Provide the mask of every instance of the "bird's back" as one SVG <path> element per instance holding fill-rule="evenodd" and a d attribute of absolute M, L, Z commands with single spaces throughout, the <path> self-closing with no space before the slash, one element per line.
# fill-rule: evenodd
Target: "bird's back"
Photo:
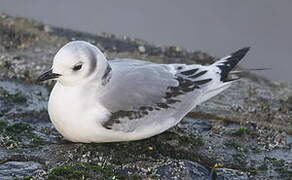
<path fill-rule="evenodd" d="M 145 133 L 145 137 L 159 133 L 171 127 L 176 124 L 189 112 L 197 105 L 211 98 L 230 86 L 233 81 L 228 81 L 226 74 L 236 65 L 228 62 L 234 58 L 232 55 L 224 58 L 212 65 L 206 66 L 196 65 L 174 64 L 167 65 L 161 64 L 157 64 L 136 60 L 122 59 L 109 62 L 112 67 L 113 74 L 105 94 L 101 99 L 102 103 L 112 113 L 107 121 L 103 122 L 103 126 L 108 129 L 114 131 L 132 132 L 137 131 L 150 131 Z M 153 127 L 149 129 L 146 127 Z"/>

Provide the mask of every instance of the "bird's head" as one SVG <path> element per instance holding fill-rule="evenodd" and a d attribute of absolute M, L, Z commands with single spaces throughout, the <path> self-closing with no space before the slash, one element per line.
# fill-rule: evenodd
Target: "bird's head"
<path fill-rule="evenodd" d="M 60 49 L 55 56 L 53 62 L 52 68 L 48 71 L 40 76 L 38 79 L 39 82 L 51 79 L 57 80 L 59 82 L 63 85 L 69 86 L 73 86 L 87 81 L 93 76 L 98 77 L 98 73 L 99 74 L 105 70 L 107 63 L 107 61 L 103 53 L 95 46 L 89 43 L 82 41 L 72 41 L 67 44 Z"/>

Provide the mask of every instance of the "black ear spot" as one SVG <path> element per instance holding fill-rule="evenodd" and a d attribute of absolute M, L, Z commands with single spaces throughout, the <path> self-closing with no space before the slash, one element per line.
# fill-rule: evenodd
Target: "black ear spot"
<path fill-rule="evenodd" d="M 77 71 L 81 69 L 82 68 L 82 64 L 78 64 L 73 67 L 73 71 Z"/>

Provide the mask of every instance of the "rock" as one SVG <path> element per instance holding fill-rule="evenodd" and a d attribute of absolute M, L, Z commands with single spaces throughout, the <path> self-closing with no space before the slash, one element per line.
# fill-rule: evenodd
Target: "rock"
<path fill-rule="evenodd" d="M 26 176 L 34 176 L 42 167 L 42 165 L 36 162 L 30 161 L 23 162 L 21 161 L 10 161 L 0 164 L 0 178 L 3 179 L 7 179 L 22 178 Z"/>
<path fill-rule="evenodd" d="M 225 168 L 219 168 L 217 169 L 216 170 L 216 178 L 214 179 L 219 180 L 247 180 L 249 179 L 246 173 L 241 172 L 237 170 Z"/>
<path fill-rule="evenodd" d="M 0 143 L 0 179 L 8 178 L 10 179 L 30 176 L 34 179 L 98 179 L 210 179 L 210 175 L 216 174 L 218 179 L 289 179 L 292 175 L 292 151 L 291 147 L 292 121 L 291 106 L 292 88 L 291 84 L 272 82 L 261 77 L 249 74 L 223 93 L 199 106 L 175 127 L 159 135 L 143 140 L 132 142 L 92 144 L 73 143 L 65 141 L 62 137 L 53 127 L 49 120 L 47 112 L 47 104 L 49 93 L 53 86 L 53 81 L 40 85 L 35 84 L 36 77 L 49 68 L 54 55 L 59 48 L 72 39 L 87 41 L 99 46 L 110 58 L 121 57 L 143 58 L 159 63 L 184 63 L 189 64 L 196 63 L 209 64 L 213 62 L 215 58 L 205 53 L 197 51 L 191 52 L 177 46 L 167 46 L 161 47 L 148 43 L 143 40 L 117 36 L 105 33 L 96 35 L 45 25 L 41 23 L 21 18 L 15 18 L 5 14 L 0 14 Z M 215 168 L 215 174 L 212 170 L 215 164 L 222 164 L 223 168 Z"/>

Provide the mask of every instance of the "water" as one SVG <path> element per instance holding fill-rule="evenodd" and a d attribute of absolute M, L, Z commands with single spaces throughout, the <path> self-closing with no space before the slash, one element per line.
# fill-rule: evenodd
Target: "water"
<path fill-rule="evenodd" d="M 252 0 L 223 0 L 219 1 L 207 0 L 199 0 L 195 1 L 187 0 L 183 1 L 155 0 L 140 1 L 130 0 L 117 1 L 113 0 L 90 0 L 84 1 L 72 0 L 68 1 L 64 0 L 27 0 L 25 1 L 13 0 L 6 1 L 0 0 L 0 12 L 4 12 L 9 14 L 14 15 L 32 18 L 43 22 L 49 24 L 93 33 L 106 32 L 140 38 L 156 44 L 168 44 L 179 45 L 191 50 L 201 50 L 219 57 L 245 46 L 252 46 L 251 51 L 242 63 L 243 66 L 249 68 L 256 68 L 267 67 L 273 69 L 263 72 L 259 72 L 259 74 L 271 79 L 276 80 L 292 82 L 291 74 L 292 61 L 291 54 L 292 48 L 291 44 L 292 40 L 292 25 L 291 21 L 292 13 L 292 1 L 286 0 L 260 0 L 256 1 Z"/>

